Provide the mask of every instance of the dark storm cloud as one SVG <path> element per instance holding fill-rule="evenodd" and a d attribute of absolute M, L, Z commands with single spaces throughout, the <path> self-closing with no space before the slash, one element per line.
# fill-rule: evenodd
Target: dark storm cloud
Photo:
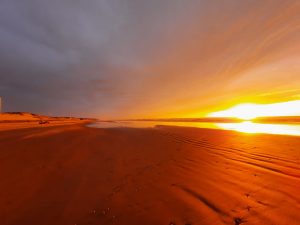
<path fill-rule="evenodd" d="M 297 27 L 297 1 L 181 1 L 177 0 L 131 1 L 92 0 L 82 1 L 62 0 L 58 1 L 34 0 L 1 0 L 0 8 L 0 95 L 5 97 L 7 111 L 30 111 L 51 114 L 68 114 L 92 116 L 100 115 L 125 117 L 139 113 L 135 115 L 144 115 L 167 110 L 163 107 L 171 109 L 182 108 L 181 101 L 193 105 L 196 98 L 208 98 L 222 84 L 234 85 L 233 79 L 242 80 L 245 73 L 267 63 L 278 60 L 287 55 L 297 53 L 298 48 L 290 49 L 291 45 L 299 35 Z"/>
<path fill-rule="evenodd" d="M 87 106 L 99 107 L 103 110 L 108 106 L 116 103 L 112 101 L 123 101 L 122 89 L 130 85 L 127 80 L 131 76 L 125 72 L 133 73 L 139 65 L 139 58 L 147 41 L 147 30 L 152 28 L 147 18 L 164 4 L 155 5 L 151 3 L 143 4 L 138 2 L 134 3 L 102 1 L 2 1 L 0 7 L 1 77 L 1 93 L 7 101 L 7 110 L 36 110 L 42 112 L 66 112 L 70 108 L 80 112 Z M 145 26 L 144 32 L 137 27 Z M 124 83 L 122 76 L 127 76 Z"/>

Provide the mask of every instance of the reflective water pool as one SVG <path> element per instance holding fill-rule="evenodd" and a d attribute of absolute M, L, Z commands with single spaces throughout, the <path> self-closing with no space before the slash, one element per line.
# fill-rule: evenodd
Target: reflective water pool
<path fill-rule="evenodd" d="M 195 127 L 202 128 L 221 129 L 228 130 L 232 130 L 245 133 L 256 133 L 277 134 L 292 135 L 296 136 L 300 136 L 300 124 L 270 124 L 254 123 L 249 121 L 237 123 L 217 123 L 195 122 L 171 122 L 149 121 L 115 121 L 111 122 L 99 122 L 92 124 L 88 125 L 89 127 L 102 128 L 130 127 L 133 128 L 145 128 L 154 127 L 159 125 L 174 126 Z"/>

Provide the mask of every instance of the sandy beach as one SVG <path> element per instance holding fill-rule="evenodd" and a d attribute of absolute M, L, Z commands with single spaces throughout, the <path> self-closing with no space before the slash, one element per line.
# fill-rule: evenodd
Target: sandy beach
<path fill-rule="evenodd" d="M 87 124 L 95 121 L 95 119 L 87 118 L 65 117 L 56 117 L 46 116 L 25 112 L 15 112 L 11 113 L 0 113 L 0 131 L 5 130 L 15 130 L 25 128 L 49 127 L 56 126 L 62 126 L 76 124 Z"/>
<path fill-rule="evenodd" d="M 0 216 L 2 225 L 18 225 L 22 224 L 41 225 L 64 225 L 111 224 L 151 225 L 156 224 L 168 225 L 181 224 L 185 225 L 256 224 L 272 225 L 299 224 L 300 218 L 300 190 L 300 138 L 291 136 L 258 134 L 246 134 L 230 131 L 194 128 L 160 126 L 155 128 L 113 128 L 107 129 L 91 128 L 81 124 L 63 126 L 35 127 L 13 130 L 1 129 L 0 134 Z"/>

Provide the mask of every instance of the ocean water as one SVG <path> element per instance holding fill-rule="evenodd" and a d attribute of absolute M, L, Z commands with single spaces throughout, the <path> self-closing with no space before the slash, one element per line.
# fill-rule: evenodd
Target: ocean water
<path fill-rule="evenodd" d="M 235 123 L 219 123 L 197 122 L 171 122 L 149 121 L 123 121 L 101 122 L 100 121 L 95 123 L 88 125 L 89 127 L 100 128 L 120 128 L 124 127 L 137 128 L 152 128 L 158 126 L 179 126 L 188 127 L 207 128 L 214 129 L 233 130 L 238 132 L 255 134 L 256 133 L 274 134 L 287 135 L 300 136 L 300 123 L 290 124 L 270 124 L 256 123 L 248 121 Z"/>

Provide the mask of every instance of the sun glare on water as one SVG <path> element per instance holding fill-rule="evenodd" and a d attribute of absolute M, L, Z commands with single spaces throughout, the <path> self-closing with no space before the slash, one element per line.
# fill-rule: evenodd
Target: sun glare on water
<path fill-rule="evenodd" d="M 268 104 L 252 104 L 254 103 L 241 104 L 225 110 L 212 113 L 209 114 L 208 117 L 232 117 L 241 119 L 246 120 L 250 120 L 259 117 L 285 116 L 300 116 L 300 100 L 294 100 L 296 101 L 291 101 L 278 103 Z"/>
<path fill-rule="evenodd" d="M 245 104 L 241 104 L 225 110 L 212 113 L 207 116 L 210 117 L 225 117 L 236 118 L 241 119 L 246 121 L 238 123 L 221 123 L 215 124 L 220 128 L 229 130 L 233 130 L 245 133 L 261 133 L 276 134 L 295 135 L 300 136 L 300 124 L 268 124 L 256 123 L 249 121 L 258 117 L 269 117 L 292 116 L 300 116 L 300 100 L 291 101 L 278 103 L 268 104 L 255 104 L 249 103 Z"/>
<path fill-rule="evenodd" d="M 300 127 L 299 125 L 295 125 L 275 124 L 265 124 L 255 123 L 248 121 L 244 121 L 246 122 L 236 123 L 220 123 L 216 124 L 218 127 L 224 129 L 229 130 L 233 130 L 244 133 L 259 133 L 272 134 L 276 134 L 291 135 L 300 136 Z"/>

